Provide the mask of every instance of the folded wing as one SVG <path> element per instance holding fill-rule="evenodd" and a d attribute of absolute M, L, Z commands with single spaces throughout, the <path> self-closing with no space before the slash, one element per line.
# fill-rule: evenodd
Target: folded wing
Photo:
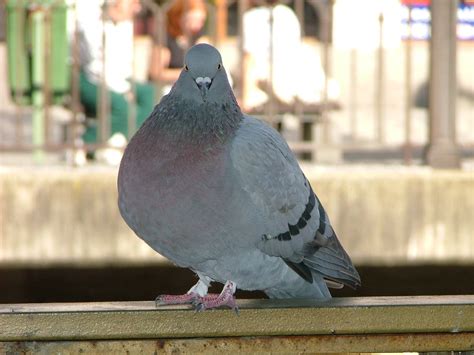
<path fill-rule="evenodd" d="M 283 138 L 273 129 L 264 123 L 247 115 L 233 140 L 231 151 L 232 164 L 236 171 L 240 183 L 260 212 L 265 222 L 264 235 L 256 236 L 256 246 L 268 255 L 281 257 L 292 269 L 308 282 L 313 282 L 313 271 L 326 278 L 329 287 L 341 287 L 347 285 L 354 288 L 360 285 L 360 278 L 349 257 L 338 240 L 323 207 L 300 168 L 296 159 Z"/>

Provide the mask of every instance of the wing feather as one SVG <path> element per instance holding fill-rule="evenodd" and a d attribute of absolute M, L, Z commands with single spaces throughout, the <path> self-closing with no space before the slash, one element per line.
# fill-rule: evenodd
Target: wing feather
<path fill-rule="evenodd" d="M 297 273 L 308 282 L 313 282 L 311 270 L 332 281 L 332 285 L 341 283 L 354 287 L 360 284 L 360 278 L 349 257 L 339 242 L 321 203 L 313 191 L 308 181 L 301 170 L 295 157 L 282 137 L 272 128 L 257 119 L 246 116 L 233 141 L 231 151 L 231 160 L 242 187 L 248 194 L 262 217 L 265 233 L 256 237 L 256 246 L 267 254 L 280 257 Z"/>

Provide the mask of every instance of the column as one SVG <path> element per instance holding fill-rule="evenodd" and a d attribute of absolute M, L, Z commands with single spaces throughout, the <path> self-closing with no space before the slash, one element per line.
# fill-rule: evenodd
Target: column
<path fill-rule="evenodd" d="M 457 87 L 456 78 L 456 33 L 457 11 L 457 1 L 451 0 L 431 0 L 431 11 L 432 23 L 430 49 L 430 78 L 429 101 L 429 141 L 426 154 L 426 160 L 429 165 L 435 168 L 460 168 L 460 155 L 455 140 L 456 96 Z"/>

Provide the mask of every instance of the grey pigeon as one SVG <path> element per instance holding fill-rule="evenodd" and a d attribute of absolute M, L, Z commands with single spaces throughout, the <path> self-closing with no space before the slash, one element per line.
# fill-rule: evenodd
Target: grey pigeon
<path fill-rule="evenodd" d="M 331 297 L 328 287 L 360 286 L 360 278 L 349 257 L 339 242 L 322 205 L 300 168 L 295 157 L 280 134 L 262 121 L 242 113 L 230 87 L 220 54 L 214 47 L 206 44 L 198 44 L 190 49 L 185 58 L 185 66 L 169 94 L 163 98 L 130 141 L 121 162 L 118 178 L 119 206 L 121 214 L 132 230 L 156 251 L 181 267 L 190 268 L 198 275 L 199 281 L 184 296 L 163 295 L 156 302 L 168 304 L 195 303 L 199 310 L 226 305 L 236 309 L 234 294 L 236 288 L 247 290 L 262 290 L 271 298 L 302 298 L 327 299 Z M 219 295 L 207 294 L 209 285 L 213 281 L 224 283 L 224 288 Z"/>

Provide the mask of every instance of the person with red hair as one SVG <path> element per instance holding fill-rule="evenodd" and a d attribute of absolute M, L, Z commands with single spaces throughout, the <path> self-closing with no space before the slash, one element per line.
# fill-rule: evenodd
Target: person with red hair
<path fill-rule="evenodd" d="M 167 12 L 166 30 L 167 32 L 165 48 L 158 43 L 153 50 L 150 71 L 150 78 L 170 85 L 177 80 L 184 62 L 184 55 L 188 49 L 201 40 L 207 15 L 207 9 L 204 0 L 174 0 Z"/>

